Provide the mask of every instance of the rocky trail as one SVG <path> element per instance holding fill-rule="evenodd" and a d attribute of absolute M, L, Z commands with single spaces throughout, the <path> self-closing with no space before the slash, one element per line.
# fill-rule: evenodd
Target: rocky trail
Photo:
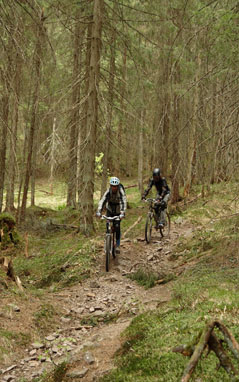
<path fill-rule="evenodd" d="M 173 252 L 179 236 L 189 236 L 193 234 L 193 230 L 191 226 L 172 224 L 170 237 L 161 239 L 160 234 L 154 232 L 151 243 L 147 245 L 142 237 L 133 240 L 125 239 L 122 243 L 121 253 L 117 259 L 111 261 L 110 272 L 106 273 L 104 269 L 104 256 L 103 249 L 99 264 L 93 277 L 80 284 L 60 292 L 50 294 L 49 301 L 53 301 L 56 306 L 60 307 L 63 313 L 59 318 L 58 329 L 46 336 L 39 342 L 32 343 L 25 351 L 25 356 L 16 356 L 14 364 L 1 367 L 0 382 L 29 382 L 66 360 L 71 365 L 67 372 L 68 379 L 73 381 L 82 380 L 86 382 L 96 381 L 102 375 L 114 367 L 113 356 L 122 343 L 121 332 L 128 326 L 135 315 L 159 307 L 170 300 L 170 292 L 173 281 L 164 284 L 164 276 L 170 273 L 177 275 L 183 272 L 186 266 Z M 126 276 L 140 267 L 158 273 L 159 279 L 157 286 L 147 290 Z M 24 312 L 17 312 L 17 306 L 14 314 L 24 314 Z"/>

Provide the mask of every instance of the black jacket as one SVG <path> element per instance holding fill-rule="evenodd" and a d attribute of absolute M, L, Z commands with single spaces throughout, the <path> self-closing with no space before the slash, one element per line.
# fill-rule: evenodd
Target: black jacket
<path fill-rule="evenodd" d="M 104 194 L 99 203 L 98 208 L 98 212 L 102 212 L 103 208 L 106 207 L 107 211 L 108 211 L 116 215 L 126 211 L 127 205 L 127 203 L 125 191 L 123 185 L 120 184 L 117 193 L 113 194 L 110 187 L 109 188 Z"/>
<path fill-rule="evenodd" d="M 162 198 L 167 194 L 171 193 L 170 192 L 170 188 L 169 188 L 165 178 L 161 178 L 156 182 L 153 178 L 151 179 L 150 180 L 147 188 L 144 192 L 142 196 L 142 197 L 146 197 L 149 192 L 154 185 L 156 187 L 158 196 L 162 196 Z"/>

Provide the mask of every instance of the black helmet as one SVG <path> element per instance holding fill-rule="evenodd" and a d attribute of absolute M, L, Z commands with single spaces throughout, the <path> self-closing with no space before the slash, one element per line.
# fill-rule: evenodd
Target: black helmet
<path fill-rule="evenodd" d="M 160 169 L 159 168 L 155 168 L 153 171 L 153 177 L 156 176 L 160 176 Z"/>

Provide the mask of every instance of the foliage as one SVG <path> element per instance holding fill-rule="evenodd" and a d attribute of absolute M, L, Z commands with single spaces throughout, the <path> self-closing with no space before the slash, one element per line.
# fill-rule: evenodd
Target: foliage
<path fill-rule="evenodd" d="M 140 285 L 144 286 L 146 290 L 147 289 L 151 288 L 156 285 L 155 284 L 155 283 L 158 279 L 158 275 L 154 273 L 151 271 L 142 269 L 138 269 L 135 273 L 130 274 L 129 277 L 130 279 L 135 281 Z"/>
<path fill-rule="evenodd" d="M 65 362 L 63 362 L 56 366 L 55 366 L 53 371 L 48 373 L 49 372 L 44 372 L 42 376 L 38 378 L 34 378 L 33 382 L 63 382 L 64 378 L 68 368 L 68 364 Z"/>

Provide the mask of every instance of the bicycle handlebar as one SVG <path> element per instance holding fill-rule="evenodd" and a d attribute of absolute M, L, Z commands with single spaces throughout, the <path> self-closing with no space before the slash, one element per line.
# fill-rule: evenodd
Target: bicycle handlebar
<path fill-rule="evenodd" d="M 163 201 L 160 199 L 149 198 L 145 199 L 145 202 L 159 202 Z"/>
<path fill-rule="evenodd" d="M 105 215 L 102 215 L 101 218 L 102 220 L 106 219 L 104 220 L 112 221 L 117 220 L 121 220 L 119 216 L 118 215 L 113 217 L 109 217 Z"/>

